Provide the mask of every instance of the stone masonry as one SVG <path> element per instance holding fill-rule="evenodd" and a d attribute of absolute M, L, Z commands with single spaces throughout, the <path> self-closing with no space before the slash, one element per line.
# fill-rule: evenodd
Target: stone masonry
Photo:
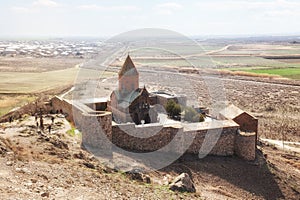
<path fill-rule="evenodd" d="M 211 149 L 208 155 L 227 156 L 236 155 L 247 160 L 255 160 L 255 133 L 250 134 L 240 133 L 239 129 L 239 125 L 231 120 L 223 120 L 219 127 L 214 127 L 205 124 L 200 127 L 193 130 L 177 125 L 173 125 L 164 126 L 156 124 L 143 125 L 127 124 L 118 125 L 112 122 L 112 116 L 111 112 L 95 111 L 84 105 L 54 97 L 52 103 L 53 109 L 63 109 L 64 113 L 67 114 L 69 120 L 75 124 L 78 129 L 82 132 L 82 145 L 86 148 L 94 148 L 111 150 L 112 144 L 124 149 L 132 151 L 147 152 L 151 152 L 160 149 L 169 152 L 178 153 L 205 154 L 207 149 Z M 215 134 L 220 133 L 220 138 L 215 138 L 219 135 Z M 191 144 L 185 148 L 184 144 Z M 214 145 L 214 140 L 217 143 Z"/>

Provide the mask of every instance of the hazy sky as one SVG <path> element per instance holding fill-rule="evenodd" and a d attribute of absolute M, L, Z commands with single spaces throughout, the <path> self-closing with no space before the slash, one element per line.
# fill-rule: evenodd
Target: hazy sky
<path fill-rule="evenodd" d="M 130 30 L 142 28 L 161 28 L 168 29 L 182 33 L 186 35 L 246 35 L 269 34 L 300 34 L 300 0 L 203 0 L 184 0 L 180 1 L 172 0 L 168 1 L 162 0 L 52 0 L 9 0 L 11 1 L 0 0 L 0 36 L 110 36 Z"/>

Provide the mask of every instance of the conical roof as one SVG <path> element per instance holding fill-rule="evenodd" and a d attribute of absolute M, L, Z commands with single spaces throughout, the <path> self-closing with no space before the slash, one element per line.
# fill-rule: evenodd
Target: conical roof
<path fill-rule="evenodd" d="M 140 94 L 143 95 L 143 94 L 147 96 L 149 96 L 149 93 L 146 88 L 144 84 L 144 87 L 141 89 Z"/>
<path fill-rule="evenodd" d="M 138 73 L 136 68 L 134 64 L 129 55 L 128 55 L 120 71 L 119 72 L 119 76 L 128 75 L 137 75 Z"/>

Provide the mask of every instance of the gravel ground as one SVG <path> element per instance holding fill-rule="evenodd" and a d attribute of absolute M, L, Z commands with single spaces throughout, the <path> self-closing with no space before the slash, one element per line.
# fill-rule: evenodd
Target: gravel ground
<path fill-rule="evenodd" d="M 151 180 L 151 184 L 132 180 L 125 174 L 107 167 L 100 162 L 91 154 L 81 149 L 80 135 L 65 133 L 72 128 L 69 123 L 61 116 L 55 116 L 55 122 L 52 126 L 52 134 L 36 129 L 34 117 L 25 117 L 20 120 L 9 123 L 0 124 L 0 187 L 1 199 L 105 199 L 276 199 L 280 198 L 297 199 L 300 189 L 299 156 L 278 150 L 272 146 L 262 145 L 263 153 L 258 152 L 258 159 L 253 162 L 247 162 L 235 157 L 207 157 L 200 160 L 196 157 L 191 155 L 186 155 L 166 168 L 156 171 L 147 173 Z M 168 184 L 171 180 L 182 172 L 188 173 L 193 179 L 197 192 L 192 194 L 186 193 L 179 193 L 168 190 Z M 51 123 L 51 116 L 44 116 L 44 121 L 46 125 Z"/>

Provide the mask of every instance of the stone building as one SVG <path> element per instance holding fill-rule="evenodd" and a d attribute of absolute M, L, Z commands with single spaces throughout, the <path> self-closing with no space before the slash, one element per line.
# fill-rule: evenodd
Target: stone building
<path fill-rule="evenodd" d="M 186 104 L 186 97 L 174 95 L 161 91 L 149 93 L 145 87 L 139 88 L 139 74 L 129 55 L 119 73 L 119 83 L 118 88 L 111 93 L 110 99 L 102 98 L 86 99 L 79 101 L 74 100 L 70 101 L 61 98 L 55 97 L 51 100 L 52 110 L 61 110 L 67 117 L 82 133 L 82 144 L 85 148 L 93 151 L 97 148 L 101 152 L 110 152 L 113 144 L 123 149 L 142 152 L 151 152 L 160 150 L 165 153 L 169 153 L 181 155 L 185 153 L 208 155 L 229 156 L 236 155 L 246 160 L 254 160 L 256 155 L 257 127 L 258 123 L 257 119 L 246 112 L 233 105 L 227 107 L 219 113 L 219 117 L 205 122 L 193 123 L 156 123 L 158 114 L 163 115 L 159 109 L 169 100 L 173 100 L 182 105 Z M 203 112 L 202 107 L 198 112 Z M 205 139 L 210 134 L 209 140 Z M 143 123 L 147 125 L 138 125 Z M 216 134 L 218 131 L 220 135 Z"/>
<path fill-rule="evenodd" d="M 239 108 L 232 104 L 231 104 L 221 111 L 220 110 L 219 117 L 222 119 L 230 119 L 234 121 L 238 124 L 240 125 L 240 130 L 246 132 L 253 132 L 257 133 L 258 129 L 258 119 L 253 116 L 245 111 Z"/>
<path fill-rule="evenodd" d="M 187 104 L 187 100 L 186 96 L 182 95 L 177 95 L 168 93 L 164 91 L 155 91 L 157 92 L 152 92 L 150 96 L 151 104 L 155 104 L 166 105 L 168 101 L 172 100 L 181 105 L 182 106 L 186 106 Z"/>
<path fill-rule="evenodd" d="M 232 104 L 220 111 L 219 116 L 220 119 L 228 119 L 232 120 L 238 124 L 239 124 L 240 128 L 241 131 L 246 132 L 252 132 L 256 133 L 256 139 L 257 141 L 258 125 L 258 119 L 256 118 L 250 114 L 244 111 Z"/>
<path fill-rule="evenodd" d="M 122 67 L 118 75 L 118 89 L 113 91 L 110 97 L 111 102 L 110 103 L 110 109 L 113 114 L 113 120 L 118 123 L 122 123 L 133 122 L 136 124 L 146 123 L 144 124 L 155 122 L 157 117 L 150 116 L 150 111 L 151 107 L 150 102 L 150 95 L 145 86 L 143 88 L 139 88 L 139 74 L 136 68 L 129 55 L 128 55 L 125 62 Z M 151 112 L 151 115 L 155 115 L 155 113 Z"/>

